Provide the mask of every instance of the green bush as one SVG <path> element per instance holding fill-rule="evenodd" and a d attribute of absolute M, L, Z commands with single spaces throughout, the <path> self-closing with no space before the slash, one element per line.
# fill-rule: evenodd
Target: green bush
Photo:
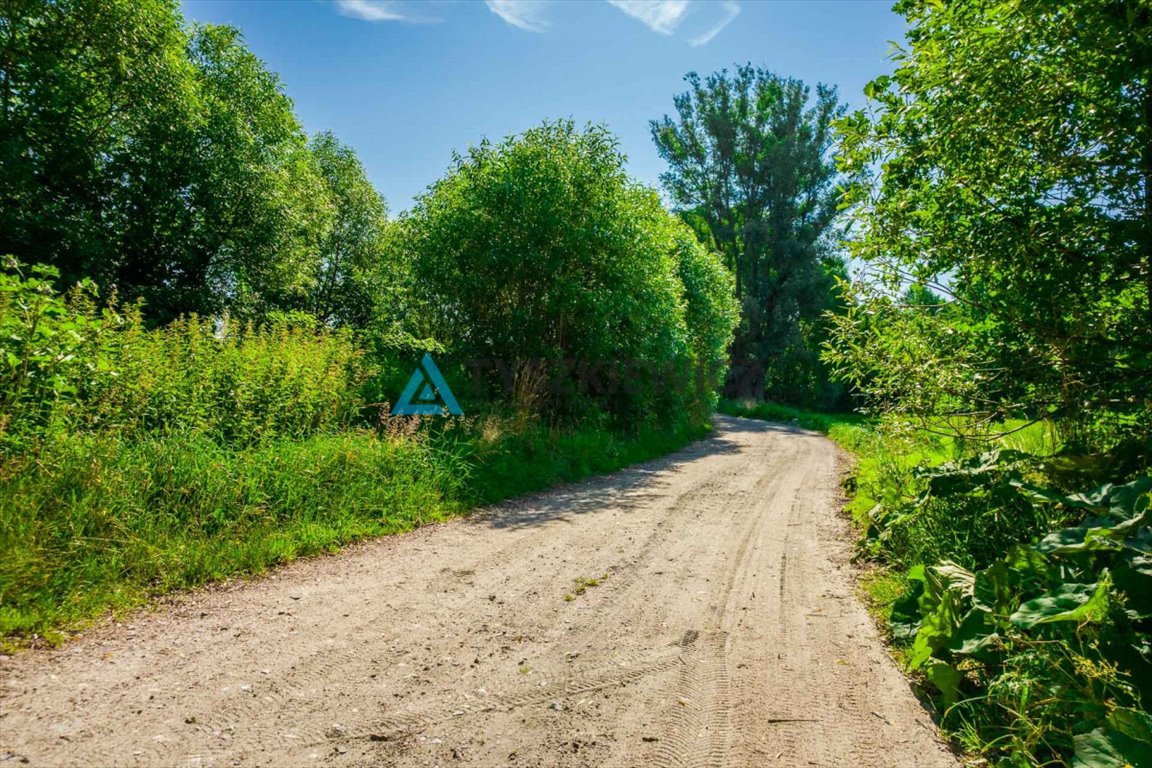
<path fill-rule="evenodd" d="M 912 590 L 892 608 L 893 635 L 908 646 L 906 660 L 936 692 L 944 724 L 960 737 L 965 746 L 1005 766 L 1071 764 L 1085 768 L 1147 764 L 1152 757 L 1152 719 L 1140 707 L 1152 694 L 1152 514 L 1152 477 L 1120 485 L 1108 485 L 1086 493 L 1063 495 L 1015 479 L 1010 486 L 1017 495 L 1012 508 L 1030 505 L 1053 510 L 1033 514 L 1033 518 L 1078 518 L 1076 525 L 1048 533 L 1033 544 L 1013 544 L 974 571 L 947 560 L 911 568 L 908 577 Z M 973 461 L 935 471 L 930 478 L 938 495 L 964 495 L 976 484 L 999 488 L 1001 477 L 987 477 L 998 463 L 996 455 L 984 455 Z M 1007 488 L 983 499 L 985 507 L 1006 513 Z"/>
<path fill-rule="evenodd" d="M 100 386 L 91 390 L 88 412 L 101 426 L 145 433 L 179 431 L 204 432 L 227 442 L 255 442 L 275 437 L 299 437 L 346 427 L 359 411 L 358 387 L 364 376 L 359 351 L 350 334 L 342 331 L 318 330 L 309 316 L 275 317 L 263 326 L 186 317 L 155 330 L 144 330 L 136 316 L 129 314 L 113 339 L 111 364 L 119 375 L 100 379 Z"/>
<path fill-rule="evenodd" d="M 57 294 L 52 281 L 57 272 L 49 267 L 34 267 L 25 278 L 16 262 L 9 259 L 0 270 L 0 445 L 8 449 L 20 448 L 40 435 L 66 425 L 67 420 L 75 414 L 81 388 L 93 377 L 108 373 L 92 361 L 104 356 L 100 348 L 104 325 L 103 318 L 91 311 L 74 311 L 73 305 L 95 290 L 89 282 L 80 283 L 73 291 L 73 303 Z"/>
<path fill-rule="evenodd" d="M 735 295 L 735 279 L 718 254 L 703 247 L 692 233 L 683 228 L 676 235 L 676 251 L 678 258 L 678 276 L 684 288 L 685 316 L 692 359 L 691 374 L 693 420 L 702 423 L 711 415 L 719 400 L 718 392 L 724 381 L 729 359 L 728 350 L 733 338 L 733 330 L 739 320 L 739 305 Z"/>
<path fill-rule="evenodd" d="M 732 287 L 725 269 L 703 253 L 690 231 L 662 208 L 657 193 L 627 180 L 615 139 L 601 127 L 579 130 L 569 121 L 545 124 L 496 145 L 483 142 L 456 163 L 400 222 L 399 245 L 413 269 L 413 288 L 424 302 L 418 334 L 442 340 L 452 361 L 488 361 L 494 368 L 480 373 L 501 400 L 568 420 L 607 412 L 617 424 L 632 424 L 696 413 L 696 373 L 713 365 L 732 334 L 735 317 L 726 297 Z"/>
<path fill-rule="evenodd" d="M 1009 450 L 995 450 L 982 454 L 929 467 L 917 466 L 908 470 L 897 465 L 886 468 L 889 475 L 908 472 L 900 494 L 890 494 L 887 503 L 879 503 L 868 512 L 866 540 L 873 552 L 883 554 L 887 561 L 902 568 L 945 560 L 954 561 L 967 568 L 984 568 L 1018 542 L 1027 542 L 1068 521 L 1067 514 L 1057 507 L 1036 504 L 1021 488 L 1028 478 L 1042 479 L 1041 462 L 1026 454 Z"/>

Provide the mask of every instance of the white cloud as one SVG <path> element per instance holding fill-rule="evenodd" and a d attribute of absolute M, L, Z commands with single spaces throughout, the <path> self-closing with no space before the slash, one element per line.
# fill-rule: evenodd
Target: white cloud
<path fill-rule="evenodd" d="M 337 7 L 342 15 L 370 22 L 393 21 L 400 21 L 406 18 L 397 8 L 394 3 L 384 0 L 336 0 Z"/>
<path fill-rule="evenodd" d="M 680 24 L 689 9 L 689 0 L 608 0 L 609 3 L 633 17 L 638 19 L 651 29 L 660 33 L 668 35 L 672 34 Z"/>
<path fill-rule="evenodd" d="M 704 33 L 695 37 L 690 40 L 690 45 L 696 47 L 705 45 L 709 42 L 733 20 L 740 13 L 740 6 L 733 0 L 724 0 L 720 4 L 724 11 L 724 17 Z"/>
<path fill-rule="evenodd" d="M 542 32 L 550 25 L 544 18 L 544 12 L 546 8 L 546 0 L 486 0 L 486 4 L 491 11 L 508 23 L 521 29 L 534 32 Z"/>
<path fill-rule="evenodd" d="M 705 45 L 718 35 L 741 11 L 737 0 L 606 0 L 612 5 L 660 34 L 676 36 L 694 46 Z M 369 22 L 409 22 L 424 23 L 443 21 L 426 15 L 427 8 L 451 5 L 444 0 L 332 0 L 341 15 Z M 547 17 L 549 0 L 485 0 L 486 6 L 504 21 L 520 29 L 532 32 L 543 32 L 552 25 Z"/>

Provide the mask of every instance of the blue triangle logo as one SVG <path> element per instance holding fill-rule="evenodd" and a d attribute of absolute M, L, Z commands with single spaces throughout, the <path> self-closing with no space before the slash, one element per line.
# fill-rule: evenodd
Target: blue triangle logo
<path fill-rule="evenodd" d="M 426 353 L 410 378 L 403 392 L 391 413 L 395 415 L 443 415 L 444 409 L 452 416 L 463 416 L 463 412 L 454 396 L 430 355 Z M 419 402 L 412 402 L 419 389 Z"/>

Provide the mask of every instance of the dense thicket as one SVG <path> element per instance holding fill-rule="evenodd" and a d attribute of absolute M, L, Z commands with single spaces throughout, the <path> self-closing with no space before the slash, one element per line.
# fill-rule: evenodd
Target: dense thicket
<path fill-rule="evenodd" d="M 971 0 L 951 3 L 908 0 L 897 5 L 909 20 L 909 49 L 898 54 L 896 70 L 867 87 L 875 109 L 842 120 L 855 228 L 849 246 L 870 272 L 849 290 L 849 311 L 837 319 L 827 358 L 899 427 L 911 421 L 926 429 L 905 444 L 890 431 L 873 458 L 866 549 L 896 569 L 908 590 L 892 609 L 892 633 L 935 697 L 944 724 L 966 749 L 995 765 L 1115 766 L 1152 764 L 1152 623 L 1150 401 L 1152 386 L 1152 11 L 1147 3 Z M 928 431 L 951 436 L 951 443 L 929 438 Z"/>
<path fill-rule="evenodd" d="M 570 122 L 547 123 L 499 144 L 484 143 L 469 150 L 400 222 L 398 241 L 411 264 L 414 289 L 422 301 L 423 334 L 440 339 L 453 359 L 472 363 L 475 375 L 515 404 L 569 417 L 605 413 L 623 424 L 707 414 L 735 319 L 730 275 L 660 203 L 657 194 L 628 180 L 614 138 L 601 127 L 579 129 Z"/>
<path fill-rule="evenodd" d="M 993 421 L 1013 416 L 1049 419 L 1085 447 L 1104 447 L 1124 435 L 1147 436 L 1150 420 L 1147 395 L 1152 388 L 1152 61 L 1147 4 L 1098 1 L 1063 7 L 1046 3 L 901 3 L 910 20 L 910 51 L 900 56 L 895 74 L 878 79 L 868 88 L 880 113 L 874 121 L 862 112 L 843 122 L 848 170 L 865 177 L 850 189 L 859 233 L 850 243 L 854 255 L 871 266 L 875 281 L 857 287 L 854 315 L 840 323 L 833 357 L 846 374 L 863 381 L 882 403 L 924 416 L 971 412 Z M 936 312 L 902 312 L 893 300 L 911 280 L 930 286 L 950 301 Z"/>
<path fill-rule="evenodd" d="M 706 241 L 714 244 L 733 273 L 742 316 L 731 351 L 731 378 L 726 389 L 730 396 L 774 399 L 808 406 L 831 407 L 839 404 L 843 389 L 831 381 L 818 356 L 826 335 L 825 312 L 835 307 L 835 278 L 845 276 L 844 262 L 838 253 L 837 202 L 832 122 L 842 112 L 833 88 L 818 85 L 814 99 L 804 84 L 746 64 L 730 75 L 725 69 L 702 79 L 693 72 L 686 77 L 691 89 L 675 98 L 676 116 L 652 122 L 652 134 L 661 156 L 670 164 L 661 179 L 676 206 Z"/>

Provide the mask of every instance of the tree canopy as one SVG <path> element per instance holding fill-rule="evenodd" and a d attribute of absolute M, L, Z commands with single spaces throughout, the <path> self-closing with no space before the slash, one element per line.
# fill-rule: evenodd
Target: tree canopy
<path fill-rule="evenodd" d="M 875 404 L 925 416 L 967 413 L 992 422 L 1011 416 L 1053 419 L 1074 440 L 1093 442 L 1133 429 L 1146 431 L 1152 376 L 1152 46 L 1148 4 L 1092 0 L 1076 3 L 979 0 L 965 3 L 901 2 L 897 8 L 910 18 L 909 49 L 898 54 L 895 74 L 876 79 L 868 88 L 873 114 L 861 111 L 844 120 L 846 169 L 856 177 L 848 196 L 857 228 L 851 252 L 871 267 L 872 280 L 854 287 L 853 311 L 840 322 L 829 356 L 846 376 L 869 383 Z M 911 281 L 929 286 L 949 301 L 935 312 L 901 312 L 893 300 Z"/>
<path fill-rule="evenodd" d="M 670 167 L 660 178 L 681 215 L 718 249 L 733 272 L 742 315 L 731 355 L 733 371 L 728 391 L 738 396 L 773 397 L 797 403 L 827 406 L 835 401 L 839 389 L 830 384 L 818 358 L 824 331 L 823 313 L 834 304 L 834 277 L 843 275 L 843 263 L 836 251 L 837 173 L 832 155 L 834 119 L 841 113 L 834 88 L 817 86 L 814 99 L 804 83 L 745 64 L 730 74 L 724 69 L 703 79 L 693 72 L 685 78 L 691 89 L 675 98 L 676 115 L 650 124 L 657 149 Z"/>
<path fill-rule="evenodd" d="M 400 245 L 410 253 L 415 288 L 423 297 L 424 334 L 441 340 L 456 359 L 481 359 L 515 368 L 516 387 L 528 387 L 550 410 L 572 413 L 591 408 L 642 420 L 685 409 L 688 376 L 711 366 L 714 380 L 734 321 L 728 274 L 697 242 L 691 232 L 663 209 L 656 193 L 628 180 L 615 139 L 601 127 L 578 128 L 570 121 L 547 123 L 496 145 L 485 141 L 456 159 L 454 166 L 401 221 Z M 556 390 L 557 377 L 571 386 L 569 394 Z"/>
<path fill-rule="evenodd" d="M 363 284 L 384 212 L 350 151 L 321 136 L 310 146 L 278 77 L 248 50 L 236 29 L 218 26 L 186 27 L 175 2 L 162 0 L 22 0 L 4 4 L 0 24 L 0 217 L 0 253 L 57 267 L 65 287 L 87 276 L 127 300 L 143 299 L 150 319 L 162 322 L 188 312 L 213 313 L 226 309 L 258 318 L 275 309 L 316 308 L 330 320 L 363 317 L 363 296 L 352 297 L 352 283 Z M 359 306 L 335 308 L 331 302 L 345 299 Z"/>

